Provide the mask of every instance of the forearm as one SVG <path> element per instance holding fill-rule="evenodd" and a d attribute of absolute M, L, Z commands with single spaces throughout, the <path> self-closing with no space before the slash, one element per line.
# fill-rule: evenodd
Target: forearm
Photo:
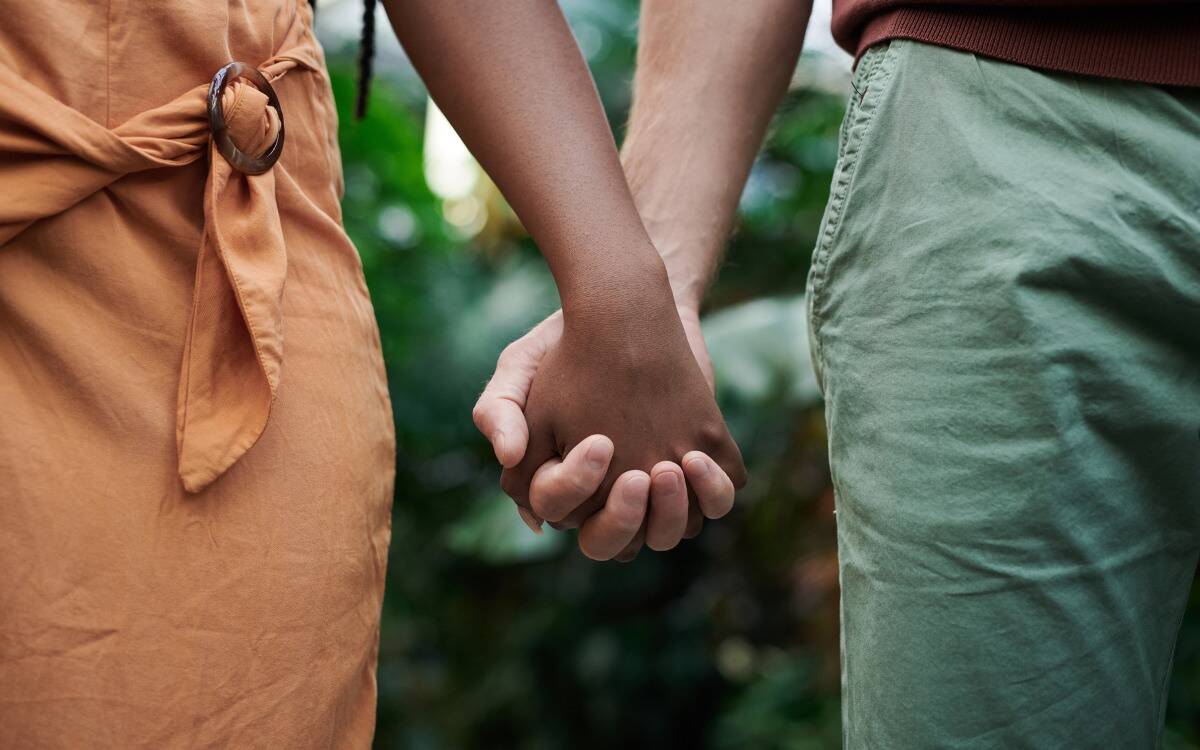
<path fill-rule="evenodd" d="M 560 290 L 565 314 L 620 294 L 632 277 L 642 276 L 666 289 L 666 275 L 637 213 L 617 155 L 615 144 L 587 66 L 556 3 L 551 0 L 457 3 L 444 0 L 391 0 L 384 2 L 397 35 L 432 96 L 467 145 L 504 194 L 546 258 Z"/>
<path fill-rule="evenodd" d="M 811 0 L 744 0 L 735 3 L 704 0 L 642 0 L 633 110 L 622 152 L 622 161 L 641 217 L 665 263 L 680 307 L 696 311 L 714 273 L 733 223 L 740 194 L 773 113 L 785 92 L 798 58 L 811 7 Z"/>

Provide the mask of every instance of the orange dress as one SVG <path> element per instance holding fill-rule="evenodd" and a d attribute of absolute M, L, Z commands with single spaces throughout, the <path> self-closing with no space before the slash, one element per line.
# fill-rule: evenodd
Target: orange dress
<path fill-rule="evenodd" d="M 369 747 L 374 726 L 376 661 L 393 488 L 394 435 L 378 333 L 357 253 L 341 226 L 336 118 L 322 52 L 312 33 L 310 8 L 300 0 L 188 1 L 0 0 L 0 359 L 0 747 L 309 748 Z M 279 96 L 286 131 L 282 156 L 270 171 L 250 176 L 233 168 L 210 142 L 205 96 L 213 74 L 233 59 L 260 69 Z M 280 118 L 256 87 L 238 80 L 221 99 L 233 141 L 245 152 L 262 152 L 276 139 Z"/>

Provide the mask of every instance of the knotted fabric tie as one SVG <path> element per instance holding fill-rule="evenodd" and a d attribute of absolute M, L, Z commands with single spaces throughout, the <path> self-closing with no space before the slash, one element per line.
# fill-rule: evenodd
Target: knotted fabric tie
<path fill-rule="evenodd" d="M 204 193 L 204 225 L 198 254 L 193 301 L 184 341 L 177 407 L 176 436 L 180 478 L 185 489 L 194 493 L 207 487 L 251 448 L 265 430 L 283 366 L 282 298 L 288 263 L 276 200 L 274 169 L 253 177 L 233 169 L 211 142 L 206 104 L 207 80 L 169 103 L 140 114 L 111 130 L 55 99 L 6 66 L 0 67 L 0 185 L 0 246 L 34 222 L 60 213 L 130 173 L 189 164 L 207 155 L 209 168 Z M 280 120 L 264 94 L 240 79 L 229 86 L 222 97 L 230 137 L 245 154 L 257 154 L 271 146 Z M 319 70 L 318 54 L 310 33 L 300 28 L 292 33 L 287 48 L 258 67 L 271 83 L 295 68 Z"/>

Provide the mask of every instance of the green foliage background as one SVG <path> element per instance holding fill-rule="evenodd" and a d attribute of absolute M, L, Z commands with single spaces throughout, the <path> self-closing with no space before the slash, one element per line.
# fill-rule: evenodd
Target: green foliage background
<path fill-rule="evenodd" d="M 380 658 L 377 747 L 407 749 L 664 747 L 785 749 L 838 748 L 837 580 L 832 502 L 825 465 L 823 421 L 819 408 L 794 399 L 780 352 L 796 349 L 789 326 L 767 326 L 748 366 L 765 388 L 721 388 L 720 399 L 747 459 L 752 481 L 732 514 L 668 555 L 645 553 L 631 565 L 595 564 L 579 556 L 569 535 L 531 536 L 497 488 L 498 465 L 470 422 L 470 409 L 503 346 L 556 307 L 554 288 L 533 246 L 516 236 L 481 244 L 455 235 L 423 176 L 424 97 L 381 79 L 373 88 L 370 117 L 357 123 L 352 117 L 355 48 L 328 50 L 341 119 L 341 144 L 346 175 L 345 224 L 361 253 L 383 337 L 398 435 L 397 486 Z M 844 96 L 799 89 L 788 96 L 750 181 L 725 269 L 712 294 L 714 310 L 766 299 L 787 302 L 801 293 L 833 169 Z M 636 2 L 602 3 L 585 18 L 601 42 L 588 58 L 617 134 L 627 114 L 636 37 Z M 1191 614 L 1184 624 L 1169 712 L 1169 747 L 1190 747 L 1200 721 L 1200 619 Z M 385 226 L 398 215 L 407 230 L 398 237 Z M 729 357 L 714 351 L 722 383 Z"/>

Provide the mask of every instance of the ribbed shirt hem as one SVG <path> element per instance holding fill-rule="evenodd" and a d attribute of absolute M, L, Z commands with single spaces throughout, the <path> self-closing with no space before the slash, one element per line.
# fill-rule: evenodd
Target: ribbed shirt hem
<path fill-rule="evenodd" d="M 968 8 L 900 8 L 875 15 L 862 30 L 855 56 L 860 56 L 870 46 L 889 39 L 902 38 L 953 48 L 1030 67 L 1165 85 L 1200 86 L 1200 8 L 1162 13 L 1147 8 L 1136 12 L 1131 10 L 1043 11 Z"/>

